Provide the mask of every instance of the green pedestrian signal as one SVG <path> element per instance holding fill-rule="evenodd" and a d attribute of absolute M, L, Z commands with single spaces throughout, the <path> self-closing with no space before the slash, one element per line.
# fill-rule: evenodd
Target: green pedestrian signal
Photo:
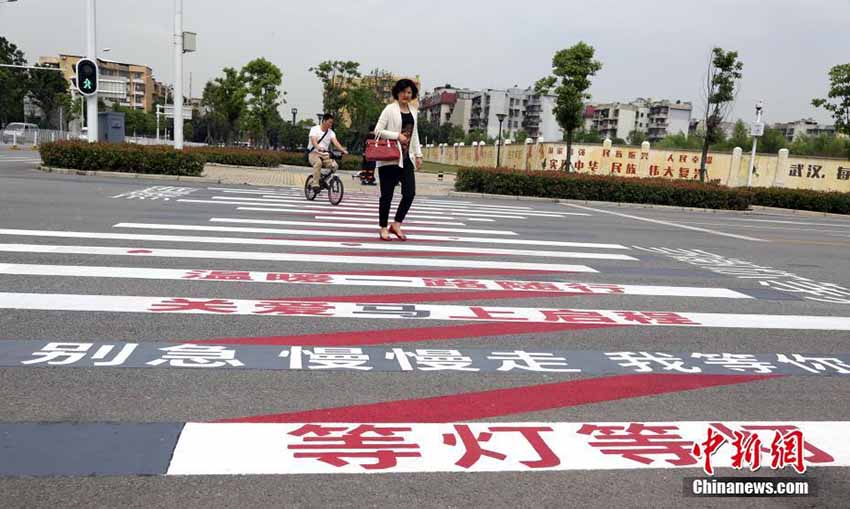
<path fill-rule="evenodd" d="M 98 69 L 96 64 L 93 60 L 87 59 L 81 59 L 77 64 L 77 87 L 81 94 L 88 96 L 96 93 L 98 89 Z"/>

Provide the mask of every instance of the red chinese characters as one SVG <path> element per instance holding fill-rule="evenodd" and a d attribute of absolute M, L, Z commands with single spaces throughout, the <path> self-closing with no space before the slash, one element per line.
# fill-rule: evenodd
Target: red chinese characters
<path fill-rule="evenodd" d="M 528 320 L 528 318 L 520 317 L 513 317 L 503 316 L 514 314 L 514 311 L 502 310 L 487 310 L 486 308 L 478 306 L 470 306 L 469 311 L 473 313 L 473 316 L 450 316 L 451 319 L 476 320 L 512 321 L 523 321 Z"/>
<path fill-rule="evenodd" d="M 446 288 L 471 289 L 485 289 L 488 287 L 479 281 L 475 280 L 451 279 L 441 279 L 423 278 L 424 285 L 427 287 Z"/>
<path fill-rule="evenodd" d="M 148 311 L 159 312 L 181 312 L 198 311 L 210 313 L 233 313 L 237 311 L 237 307 L 235 303 L 231 301 L 223 299 L 212 299 L 208 300 L 202 299 L 197 300 L 181 298 L 171 298 L 161 302 L 152 304 Z"/>
<path fill-rule="evenodd" d="M 250 272 L 244 271 L 226 271 L 204 270 L 193 270 L 182 276 L 182 279 L 214 280 L 233 281 L 251 281 L 252 279 Z"/>
<path fill-rule="evenodd" d="M 552 291 L 557 292 L 562 290 L 554 283 L 540 282 L 510 281 L 496 281 L 497 285 L 506 290 L 535 291 Z"/>
<path fill-rule="evenodd" d="M 562 322 L 588 324 L 615 324 L 616 320 L 605 316 L 597 312 L 562 309 L 560 310 L 540 310 L 544 317 L 544 321 L 549 322 Z"/>
<path fill-rule="evenodd" d="M 294 283 L 303 283 L 326 284 L 333 282 L 333 276 L 328 274 L 309 274 L 287 273 L 268 273 L 266 276 L 266 281 L 274 281 Z"/>
<path fill-rule="evenodd" d="M 700 324 L 687 318 L 672 312 L 647 312 L 625 311 L 615 312 L 625 320 L 635 322 L 646 325 L 698 325 Z"/>
<path fill-rule="evenodd" d="M 475 435 L 467 424 L 454 425 L 455 433 L 447 433 L 443 435 L 443 443 L 452 446 L 458 445 L 458 437 L 465 450 L 464 454 L 455 464 L 464 468 L 468 469 L 475 465 L 484 456 L 501 461 L 506 460 L 507 454 L 486 449 L 481 444 L 490 441 L 494 433 L 505 433 L 509 432 L 520 433 L 523 437 L 534 449 L 539 458 L 519 461 L 530 469 L 549 468 L 554 467 L 560 464 L 560 460 L 547 444 L 540 434 L 544 432 L 552 432 L 553 428 L 536 426 L 490 426 L 486 432 L 482 432 Z"/>
<path fill-rule="evenodd" d="M 597 448 L 605 455 L 618 455 L 630 460 L 646 465 L 652 464 L 657 457 L 664 458 L 666 462 L 676 466 L 687 466 L 696 464 L 697 460 L 691 455 L 693 442 L 685 439 L 677 433 L 679 427 L 672 425 L 660 425 L 648 426 L 642 423 L 631 423 L 626 426 L 584 424 L 576 433 L 592 436 L 595 440 L 587 443 L 592 447 Z"/>
<path fill-rule="evenodd" d="M 726 443 L 726 439 L 712 427 L 709 427 L 707 431 L 707 437 L 705 441 L 700 443 L 694 443 L 692 450 L 693 456 L 697 458 L 704 458 L 703 468 L 707 475 L 713 475 L 713 469 L 711 461 L 712 456 L 722 445 Z"/>
<path fill-rule="evenodd" d="M 255 314 L 269 314 L 291 316 L 333 316 L 332 311 L 335 309 L 333 305 L 328 303 L 307 301 L 308 302 L 291 301 L 283 299 L 273 299 L 257 302 Z"/>
<path fill-rule="evenodd" d="M 409 432 L 412 428 L 398 427 L 383 427 L 370 424 L 361 424 L 352 428 L 327 426 L 316 424 L 306 424 L 288 434 L 292 436 L 301 437 L 302 444 L 288 445 L 288 449 L 296 451 L 293 458 L 312 458 L 335 467 L 341 467 L 349 464 L 348 459 L 371 459 L 375 462 L 358 464 L 365 470 L 381 470 L 396 467 L 399 458 L 421 457 L 418 444 L 405 442 L 405 438 L 396 434 L 403 432 Z"/>

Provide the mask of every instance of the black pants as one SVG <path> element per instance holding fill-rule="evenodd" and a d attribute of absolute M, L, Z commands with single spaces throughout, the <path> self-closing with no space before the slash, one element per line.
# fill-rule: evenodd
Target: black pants
<path fill-rule="evenodd" d="M 379 210 L 379 225 L 383 228 L 388 227 L 388 219 L 394 192 L 396 185 L 401 181 L 402 197 L 397 209 L 394 220 L 400 223 L 404 220 L 412 204 L 415 194 L 415 187 L 414 164 L 406 157 L 403 168 L 396 165 L 378 167 L 381 192 Z"/>

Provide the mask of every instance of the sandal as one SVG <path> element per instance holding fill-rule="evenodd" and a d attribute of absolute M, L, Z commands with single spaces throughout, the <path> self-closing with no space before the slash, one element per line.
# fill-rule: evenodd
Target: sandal
<path fill-rule="evenodd" d="M 397 229 L 390 226 L 388 229 L 390 232 L 397 236 L 399 240 L 404 241 L 408 240 L 407 239 L 406 235 L 400 234 L 398 230 Z"/>
<path fill-rule="evenodd" d="M 379 239 L 383 241 L 391 241 L 391 236 L 390 238 L 388 234 L 385 238 L 382 234 L 383 233 L 379 231 Z"/>

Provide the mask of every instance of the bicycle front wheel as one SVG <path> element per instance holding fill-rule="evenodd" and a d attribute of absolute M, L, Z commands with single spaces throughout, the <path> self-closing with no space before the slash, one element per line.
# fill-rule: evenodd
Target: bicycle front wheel
<path fill-rule="evenodd" d="M 314 200 L 319 193 L 313 190 L 313 183 L 314 179 L 312 175 L 311 175 L 306 178 L 304 190 L 305 196 L 307 200 Z"/>
<path fill-rule="evenodd" d="M 342 200 L 344 193 L 344 188 L 342 180 L 338 176 L 334 175 L 330 179 L 328 183 L 328 196 L 329 200 L 332 205 L 338 205 Z"/>

